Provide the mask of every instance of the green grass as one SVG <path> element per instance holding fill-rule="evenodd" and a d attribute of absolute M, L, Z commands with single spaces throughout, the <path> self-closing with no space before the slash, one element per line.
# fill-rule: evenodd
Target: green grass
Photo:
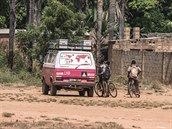
<path fill-rule="evenodd" d="M 169 88 L 170 88 L 170 87 L 166 85 L 161 82 L 156 80 L 142 79 L 139 78 L 139 85 L 141 86 L 141 90 L 145 89 L 148 90 L 155 90 L 155 92 L 162 92 Z M 125 76 L 120 75 L 118 76 L 111 76 L 110 80 L 117 86 L 127 87 L 128 83 L 128 78 Z"/>
<path fill-rule="evenodd" d="M 20 72 L 15 72 L 10 70 L 7 68 L 1 68 L 0 71 L 0 83 L 7 85 L 5 86 L 10 86 L 10 83 L 22 83 L 26 85 L 40 85 L 41 83 L 41 79 L 33 74 L 31 74 L 23 70 L 19 71 Z"/>

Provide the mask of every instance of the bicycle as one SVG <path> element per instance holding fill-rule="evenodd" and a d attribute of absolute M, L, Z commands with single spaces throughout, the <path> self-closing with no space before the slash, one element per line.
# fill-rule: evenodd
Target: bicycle
<path fill-rule="evenodd" d="M 136 88 L 135 84 L 134 79 L 132 79 L 130 80 L 128 86 L 129 84 L 129 87 L 128 91 L 131 98 L 135 96 L 135 97 L 140 98 L 140 91 L 138 86 L 138 89 L 136 89 Z M 135 90 L 139 90 L 137 91 Z"/>
<path fill-rule="evenodd" d="M 100 97 L 109 97 L 109 95 L 110 93 L 110 96 L 115 97 L 113 98 L 117 97 L 117 88 L 116 87 L 112 82 L 103 80 L 102 83 L 100 81 L 96 82 L 94 89 L 95 87 L 95 93 Z"/>

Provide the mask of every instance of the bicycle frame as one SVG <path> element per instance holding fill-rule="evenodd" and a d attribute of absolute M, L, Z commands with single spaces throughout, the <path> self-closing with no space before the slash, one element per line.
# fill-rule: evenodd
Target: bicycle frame
<path fill-rule="evenodd" d="M 139 98 L 140 96 L 139 88 L 137 89 L 135 84 L 135 80 L 134 79 L 130 79 L 129 82 L 128 86 L 129 84 L 129 91 L 130 97 L 133 97 L 133 94 L 137 97 Z M 136 91 L 137 90 L 139 91 Z"/>

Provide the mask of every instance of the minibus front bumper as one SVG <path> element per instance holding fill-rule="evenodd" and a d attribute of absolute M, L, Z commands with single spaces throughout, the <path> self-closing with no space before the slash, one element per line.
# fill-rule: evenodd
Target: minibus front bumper
<path fill-rule="evenodd" d="M 73 86 L 86 88 L 93 87 L 95 86 L 95 82 L 84 83 L 82 82 L 53 82 L 54 87 L 55 86 L 59 86 L 63 87 L 70 86 L 68 87 Z"/>

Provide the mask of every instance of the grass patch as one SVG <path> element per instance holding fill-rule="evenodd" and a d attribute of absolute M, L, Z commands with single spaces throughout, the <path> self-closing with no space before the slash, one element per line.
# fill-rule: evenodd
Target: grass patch
<path fill-rule="evenodd" d="M 62 118 L 57 117 L 56 118 L 52 118 L 53 121 L 65 121 L 61 119 Z"/>
<path fill-rule="evenodd" d="M 162 103 L 158 102 L 154 101 L 155 102 L 149 101 L 133 101 L 129 102 L 120 100 L 119 101 L 115 101 L 107 100 L 106 101 L 98 100 L 97 101 L 91 100 L 87 101 L 89 100 L 79 99 L 71 99 L 67 100 L 60 100 L 59 103 L 70 105 L 74 105 L 89 106 L 96 106 L 111 107 L 116 107 L 131 108 L 144 108 L 148 109 L 161 107 L 167 105 L 172 105 L 172 103 L 164 102 L 160 102 Z"/>
<path fill-rule="evenodd" d="M 168 86 L 159 81 L 154 81 L 147 79 L 139 79 L 139 86 L 140 84 L 142 91 L 143 89 L 146 90 L 152 90 L 152 89 L 156 91 L 154 92 L 164 92 L 165 88 L 166 90 Z M 127 76 L 119 75 L 121 76 L 111 76 L 110 80 L 116 85 L 119 86 L 123 86 L 127 87 L 128 83 L 128 79 Z"/>
<path fill-rule="evenodd" d="M 1 122 L 0 125 L 1 129 L 3 127 L 12 127 L 16 124 L 13 122 Z"/>
<path fill-rule="evenodd" d="M 121 76 L 111 76 L 110 80 L 114 83 L 117 83 L 121 85 L 127 85 L 128 83 L 128 78 L 125 76 L 119 75 Z"/>
<path fill-rule="evenodd" d="M 3 112 L 2 115 L 4 117 L 11 117 L 16 114 L 13 113 Z"/>
<path fill-rule="evenodd" d="M 26 122 L 1 122 L 0 124 L 0 128 L 9 128 L 26 129 L 37 128 L 42 129 L 40 128 L 45 129 L 125 129 L 122 126 L 114 122 L 105 123 L 99 122 L 100 123 L 84 124 L 84 122 L 82 126 L 82 124 L 76 124 L 68 122 L 51 122 L 39 121 L 37 122 L 32 123 Z"/>
<path fill-rule="evenodd" d="M 14 83 L 23 83 L 27 85 L 40 85 L 41 83 L 41 79 L 33 74 L 31 74 L 25 71 L 26 70 L 22 70 L 18 72 L 16 72 L 12 71 L 7 68 L 4 68 L 0 69 L 0 83 L 5 84 L 7 86 L 12 86 L 9 84 Z"/>
<path fill-rule="evenodd" d="M 107 123 L 103 123 L 101 124 L 103 129 L 124 129 L 123 126 L 118 124 L 114 122 L 111 122 Z M 100 126 L 100 128 L 101 128 L 101 127 Z"/>

